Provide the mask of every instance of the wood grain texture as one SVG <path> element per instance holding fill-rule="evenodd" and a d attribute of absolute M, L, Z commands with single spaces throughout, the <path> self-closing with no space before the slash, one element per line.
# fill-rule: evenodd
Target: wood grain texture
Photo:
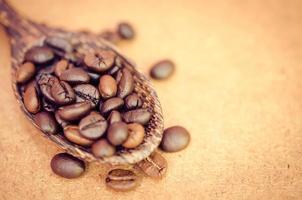
<path fill-rule="evenodd" d="M 165 154 L 169 164 L 167 177 L 159 182 L 147 178 L 143 179 L 140 187 L 130 193 L 114 193 L 105 188 L 103 179 L 109 168 L 93 164 L 89 166 L 87 173 L 83 177 L 73 180 L 65 180 L 53 174 L 50 169 L 49 164 L 51 157 L 61 150 L 44 138 L 39 133 L 27 120 L 19 108 L 10 85 L 10 60 L 8 39 L 2 30 L 0 34 L 0 86 L 1 90 L 0 101 L 0 178 L 2 182 L 0 188 L 0 199 L 16 200 L 33 199 L 57 200 L 70 199 L 186 199 L 208 199 L 247 200 L 262 199 L 299 200 L 302 196 L 302 92 L 302 60 L 302 12 L 302 2 L 298 0 L 287 1 L 283 0 L 232 0 L 226 1 L 186 0 L 147 1 L 131 0 L 124 1 L 94 0 L 81 1 L 77 0 L 11 0 L 12 4 L 20 11 L 33 20 L 74 30 L 85 28 L 96 32 L 108 27 L 113 27 L 119 20 L 128 20 L 134 24 L 139 36 L 132 42 L 123 42 L 120 47 L 124 53 L 136 61 L 138 68 L 147 73 L 150 65 L 161 58 L 172 58 L 177 64 L 177 72 L 167 81 L 154 83 L 162 104 L 166 126 L 181 124 L 191 132 L 192 142 L 187 149 L 178 153 Z"/>

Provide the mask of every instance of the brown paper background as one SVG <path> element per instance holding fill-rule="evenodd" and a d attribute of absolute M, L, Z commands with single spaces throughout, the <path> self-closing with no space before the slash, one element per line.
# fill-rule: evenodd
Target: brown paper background
<path fill-rule="evenodd" d="M 192 141 L 188 148 L 178 153 L 165 154 L 169 164 L 167 177 L 160 181 L 145 178 L 135 191 L 126 193 L 115 193 L 106 189 L 103 180 L 107 168 L 91 163 L 86 174 L 79 179 L 67 180 L 59 177 L 52 173 L 49 164 L 51 157 L 62 150 L 41 136 L 39 132 L 24 117 L 17 104 L 10 85 L 10 56 L 8 39 L 2 29 L 0 33 L 0 158 L 0 200 L 55 200 L 78 199 L 92 200 L 119 199 L 128 200 L 147 199 L 226 199 L 230 200 L 245 199 L 280 199 L 285 200 L 302 199 L 302 36 L 302 0 L 223 0 L 219 1 L 193 0 L 155 0 L 149 1 L 131 0 L 11 0 L 12 4 L 21 12 L 36 21 L 73 30 L 85 28 L 97 32 L 107 27 L 112 28 L 121 20 L 127 20 L 133 23 L 137 31 L 137 38 L 132 42 L 123 42 L 120 47 L 124 53 L 136 61 L 140 70 L 147 74 L 149 66 L 154 62 L 163 58 L 172 58 L 177 64 L 177 71 L 168 81 L 154 82 L 162 104 L 166 127 L 177 124 L 185 126 L 191 133 Z"/>

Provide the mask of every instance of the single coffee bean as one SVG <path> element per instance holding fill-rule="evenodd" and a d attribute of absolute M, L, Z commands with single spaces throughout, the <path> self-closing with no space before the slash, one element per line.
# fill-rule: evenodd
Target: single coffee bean
<path fill-rule="evenodd" d="M 110 114 L 107 119 L 107 120 L 110 126 L 111 123 L 112 124 L 116 122 L 121 122 L 122 120 L 121 114 L 117 111 L 113 110 L 113 112 L 112 110 Z"/>
<path fill-rule="evenodd" d="M 54 173 L 62 177 L 70 179 L 79 177 L 80 176 L 84 173 L 85 169 L 85 163 L 81 160 L 69 154 L 65 153 L 59 153 L 52 158 L 51 163 L 51 168 Z"/>
<path fill-rule="evenodd" d="M 70 104 L 70 103 L 74 102 L 76 97 L 75 98 L 75 93 L 71 86 L 66 82 L 64 81 L 61 81 L 57 82 L 52 86 L 51 91 L 52 96 L 57 104 L 62 105 Z"/>
<path fill-rule="evenodd" d="M 58 84 L 59 80 L 54 76 L 49 74 L 41 74 L 38 78 L 37 76 L 37 81 L 41 92 L 44 96 L 45 97 L 52 102 L 55 102 L 55 100 L 52 96 L 51 89 L 53 86 L 53 85 Z"/>
<path fill-rule="evenodd" d="M 19 83 L 24 83 L 31 79 L 35 73 L 35 67 L 31 62 L 27 62 L 23 64 L 17 69 L 16 76 L 16 81 Z"/>
<path fill-rule="evenodd" d="M 56 63 L 54 70 L 55 75 L 58 77 L 60 77 L 63 71 L 64 72 L 66 70 L 70 69 L 74 67 L 73 64 L 69 63 L 67 60 L 63 59 Z"/>
<path fill-rule="evenodd" d="M 39 64 L 42 64 L 52 60 L 54 58 L 54 54 L 52 50 L 50 48 L 46 47 L 35 46 L 28 50 L 25 54 L 25 60 L 28 61 Z"/>
<path fill-rule="evenodd" d="M 78 120 L 85 116 L 90 112 L 91 108 L 91 106 L 89 102 L 79 102 L 81 103 L 77 103 L 70 105 L 64 106 L 59 108 L 58 113 L 61 119 L 68 121 L 73 121 Z"/>
<path fill-rule="evenodd" d="M 113 51 L 107 50 L 102 50 L 96 53 L 90 53 L 86 54 L 84 58 L 84 62 L 89 69 L 96 72 L 103 72 L 109 69 L 113 66 L 115 59 L 115 54 Z"/>
<path fill-rule="evenodd" d="M 128 129 L 128 137 L 126 141 L 122 144 L 123 147 L 128 148 L 134 148 L 140 145 L 143 141 L 145 133 L 144 127 L 141 125 L 137 123 L 132 123 L 127 125 Z"/>
<path fill-rule="evenodd" d="M 99 86 L 98 84 L 99 91 L 101 95 L 104 99 L 107 99 L 115 96 L 117 92 L 117 85 L 115 80 L 112 76 L 108 75 L 104 75 L 100 78 L 99 82 Z"/>
<path fill-rule="evenodd" d="M 44 97 L 42 97 L 42 106 L 45 111 L 50 112 L 54 112 L 56 109 L 56 105 L 50 102 Z"/>
<path fill-rule="evenodd" d="M 73 88 L 75 92 L 76 96 L 76 102 L 82 102 L 86 101 L 90 102 L 91 106 L 94 107 L 97 105 L 100 99 L 100 95 L 98 89 L 92 85 L 90 84 L 81 84 L 79 85 L 78 85 Z"/>
<path fill-rule="evenodd" d="M 131 73 L 127 68 L 123 68 L 121 73 L 121 77 L 118 83 L 118 97 L 123 98 L 130 94 L 133 91 L 134 87 L 134 82 L 133 77 Z"/>
<path fill-rule="evenodd" d="M 162 157 L 159 153 L 155 152 L 145 159 L 137 163 L 136 166 L 140 169 L 147 175 L 153 178 L 161 178 L 166 174 L 167 166 L 167 162 L 164 157 Z"/>
<path fill-rule="evenodd" d="M 123 122 L 116 122 L 112 124 L 111 124 L 108 129 L 107 134 L 107 138 L 110 143 L 116 146 L 119 145 L 120 145 L 124 142 L 125 142 L 128 136 L 128 129 L 127 124 L 126 124 Z"/>
<path fill-rule="evenodd" d="M 153 78 L 158 80 L 165 79 L 171 76 L 173 73 L 175 69 L 175 64 L 170 60 L 164 60 L 159 62 L 155 64 L 154 64 L 150 72 L 150 76 Z"/>
<path fill-rule="evenodd" d="M 168 128 L 164 131 L 163 136 L 160 147 L 161 147 L 162 150 L 168 152 L 176 152 L 181 150 L 187 147 L 190 141 L 190 135 L 188 131 L 184 128 L 180 126 L 175 126 Z"/>
<path fill-rule="evenodd" d="M 40 105 L 40 100 L 37 91 L 35 82 L 30 82 L 32 83 L 29 83 L 25 90 L 25 91 L 23 95 L 23 99 L 25 108 L 31 113 L 35 114 L 35 113 L 39 112 L 41 106 Z"/>
<path fill-rule="evenodd" d="M 90 146 L 92 145 L 94 141 L 86 138 L 81 135 L 79 130 L 78 126 L 73 125 L 69 125 L 65 127 L 64 128 L 64 135 L 70 142 L 83 146 Z"/>
<path fill-rule="evenodd" d="M 125 100 L 125 104 L 126 108 L 130 110 L 131 109 L 140 108 L 142 105 L 142 101 L 139 96 L 135 93 L 128 95 Z"/>
<path fill-rule="evenodd" d="M 108 174 L 105 180 L 106 186 L 116 191 L 128 191 L 133 189 L 137 187 L 138 185 L 138 178 L 136 174 L 133 171 L 124 169 L 112 169 Z"/>
<path fill-rule="evenodd" d="M 75 84 L 88 83 L 90 81 L 90 77 L 87 72 L 80 68 L 78 68 L 74 67 L 76 68 L 71 68 L 66 70 L 62 72 L 59 78 L 64 81 L 69 82 L 71 84 Z"/>
<path fill-rule="evenodd" d="M 58 129 L 58 126 L 54 117 L 51 113 L 47 112 L 39 112 L 41 113 L 37 113 L 34 117 L 34 120 L 35 122 L 40 128 L 44 133 L 51 134 L 56 134 Z"/>
<path fill-rule="evenodd" d="M 115 151 L 115 147 L 108 143 L 106 139 L 102 139 L 98 141 L 93 144 L 91 149 L 94 156 L 97 157 L 108 157 L 114 155 Z"/>
<path fill-rule="evenodd" d="M 81 120 L 79 124 L 79 126 L 80 134 L 86 138 L 91 139 L 96 139 L 101 137 L 105 132 L 107 128 L 107 122 L 103 116 L 96 112 L 91 112 L 91 113 L 82 119 Z"/>
<path fill-rule="evenodd" d="M 53 37 L 47 37 L 45 41 L 47 45 L 48 45 L 53 48 L 55 48 L 66 52 L 70 52 L 74 49 L 73 48 L 70 42 L 67 40 L 63 38 L 59 37 L 51 36 Z"/>
<path fill-rule="evenodd" d="M 102 105 L 100 109 L 100 110 L 102 114 L 106 114 L 112 111 L 112 110 L 116 110 L 120 108 L 124 105 L 124 103 L 123 99 L 116 97 L 112 97 L 114 98 L 111 98 L 105 101 Z"/>
<path fill-rule="evenodd" d="M 122 116 L 125 122 L 128 123 L 139 123 L 143 125 L 147 124 L 149 121 L 151 117 L 151 113 L 148 110 L 144 109 L 135 109 L 137 110 L 132 110 L 124 113 Z"/>
<path fill-rule="evenodd" d="M 135 33 L 133 27 L 128 23 L 123 22 L 125 23 L 121 23 L 118 25 L 118 29 L 117 31 L 119 35 L 121 38 L 129 40 L 129 39 L 133 39 L 135 35 Z"/>
<path fill-rule="evenodd" d="M 56 111 L 55 114 L 55 118 L 57 122 L 60 126 L 64 128 L 65 126 L 69 125 L 69 122 L 64 120 L 59 116 L 58 111 Z"/>

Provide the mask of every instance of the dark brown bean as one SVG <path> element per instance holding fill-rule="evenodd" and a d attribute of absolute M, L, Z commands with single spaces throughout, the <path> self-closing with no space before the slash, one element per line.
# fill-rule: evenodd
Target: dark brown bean
<path fill-rule="evenodd" d="M 115 53 L 109 50 L 102 50 L 96 53 L 90 53 L 86 54 L 84 58 L 84 62 L 89 69 L 96 72 L 103 72 L 109 69 L 113 66 L 115 58 Z"/>
<path fill-rule="evenodd" d="M 151 113 L 148 110 L 144 109 L 135 109 L 137 110 L 132 110 L 127 112 L 122 115 L 123 118 L 126 123 L 139 123 L 143 125 L 147 124 L 149 121 L 151 117 Z"/>
<path fill-rule="evenodd" d="M 145 131 L 143 126 L 137 123 L 132 123 L 127 125 L 128 129 L 128 138 L 126 140 L 122 145 L 123 147 L 128 148 L 134 148 L 138 146 L 142 143 L 144 139 Z"/>
<path fill-rule="evenodd" d="M 108 113 L 112 111 L 112 110 L 116 110 L 120 108 L 124 105 L 124 103 L 123 99 L 122 99 L 118 97 L 114 97 L 112 98 L 111 98 L 105 101 L 102 105 L 100 109 L 101 113 L 106 115 Z"/>
<path fill-rule="evenodd" d="M 89 102 L 79 102 L 81 103 L 77 103 L 70 105 L 64 106 L 59 108 L 58 113 L 61 119 L 68 121 L 73 121 L 81 119 L 83 117 L 89 113 L 91 109 L 91 106 Z"/>
<path fill-rule="evenodd" d="M 92 85 L 90 84 L 82 84 L 78 85 L 73 88 L 76 94 L 76 102 L 82 102 L 86 101 L 90 102 L 91 106 L 94 107 L 97 105 L 100 99 L 100 95 L 98 89 Z"/>
<path fill-rule="evenodd" d="M 64 128 L 65 126 L 69 125 L 69 122 L 62 119 L 61 118 L 58 113 L 58 111 L 56 111 L 55 114 L 55 118 L 59 125 Z"/>
<path fill-rule="evenodd" d="M 80 68 L 78 68 L 74 67 L 66 70 L 62 72 L 59 78 L 64 81 L 68 82 L 72 84 L 77 84 L 88 83 L 90 81 L 90 77 L 87 72 Z"/>
<path fill-rule="evenodd" d="M 112 124 L 111 124 L 108 129 L 107 134 L 107 138 L 110 143 L 116 146 L 119 145 L 123 144 L 123 142 L 125 142 L 128 136 L 128 129 L 127 124 L 126 124 L 123 122 L 116 122 Z"/>
<path fill-rule="evenodd" d="M 138 178 L 136 174 L 133 171 L 124 169 L 112 169 L 108 174 L 105 180 L 106 186 L 116 191 L 128 191 L 133 189 L 137 187 L 138 185 Z"/>
<path fill-rule="evenodd" d="M 39 126 L 42 131 L 49 134 L 56 134 L 58 129 L 58 126 L 55 119 L 54 118 L 53 114 L 52 114 L 48 112 L 40 112 L 35 115 L 34 118 L 35 123 Z"/>
<path fill-rule="evenodd" d="M 40 100 L 37 91 L 36 87 L 35 82 L 30 82 L 32 83 L 29 83 L 25 90 L 24 94 L 23 95 L 23 99 L 25 108 L 31 113 L 35 113 L 39 112 L 39 111 L 41 107 Z"/>
<path fill-rule="evenodd" d="M 70 69 L 74 67 L 73 64 L 69 63 L 67 60 L 63 59 L 56 63 L 54 70 L 55 75 L 58 77 L 60 77 L 63 71 L 64 72 L 66 70 Z"/>
<path fill-rule="evenodd" d="M 142 106 L 142 101 L 139 96 L 135 93 L 128 95 L 125 100 L 125 104 L 126 108 L 130 110 L 130 109 L 134 109 L 139 108 Z"/>
<path fill-rule="evenodd" d="M 171 76 L 173 73 L 175 69 L 175 64 L 170 60 L 163 60 L 159 62 L 155 64 L 154 64 L 150 72 L 150 76 L 153 78 L 158 80 L 165 79 Z"/>
<path fill-rule="evenodd" d="M 79 177 L 80 176 L 84 173 L 85 169 L 85 163 L 81 160 L 66 153 L 61 153 L 54 156 L 51 161 L 51 168 L 54 173 L 62 177 L 70 179 Z"/>
<path fill-rule="evenodd" d="M 190 135 L 188 131 L 184 128 L 180 126 L 175 126 L 168 128 L 164 131 L 162 141 L 160 146 L 162 150 L 166 151 L 167 152 L 176 152 L 181 150 L 187 147 L 190 141 Z"/>
<path fill-rule="evenodd" d="M 70 104 L 70 103 L 74 102 L 76 97 L 75 98 L 75 93 L 71 86 L 66 82 L 64 81 L 58 81 L 60 82 L 56 82 L 51 88 L 51 94 L 57 104 L 62 105 Z"/>
<path fill-rule="evenodd" d="M 88 146 L 92 145 L 94 141 L 86 138 L 81 135 L 79 129 L 79 127 L 74 125 L 69 125 L 64 128 L 64 135 L 70 142 L 83 146 Z"/>
<path fill-rule="evenodd" d="M 54 58 L 54 54 L 52 50 L 50 48 L 46 47 L 35 46 L 28 50 L 25 54 L 25 60 L 28 61 L 39 64 L 42 64 L 52 60 Z"/>
<path fill-rule="evenodd" d="M 98 84 L 99 91 L 101 95 L 104 99 L 107 99 L 115 96 L 117 92 L 117 85 L 115 80 L 112 76 L 108 75 L 104 75 L 100 78 L 99 82 L 99 86 Z"/>
<path fill-rule="evenodd" d="M 111 123 L 112 124 L 116 122 L 121 122 L 122 120 L 121 114 L 117 111 L 113 110 L 113 112 L 112 110 L 110 114 L 107 119 L 107 120 L 110 126 Z"/>
<path fill-rule="evenodd" d="M 52 96 L 51 89 L 53 86 L 53 85 L 58 84 L 59 80 L 54 76 L 49 74 L 42 74 L 36 79 L 38 79 L 37 81 L 41 92 L 44 96 L 45 97 L 52 102 L 55 102 L 55 100 Z"/>
<path fill-rule="evenodd" d="M 91 112 L 91 113 L 82 119 L 81 120 L 79 124 L 79 126 L 80 134 L 86 138 L 91 139 L 96 139 L 102 136 L 105 132 L 107 128 L 107 122 L 103 116 L 96 112 Z"/>
<path fill-rule="evenodd" d="M 91 149 L 94 156 L 97 157 L 108 157 L 114 155 L 115 151 L 115 147 L 108 143 L 106 139 L 102 139 L 98 141 L 93 144 Z"/>
<path fill-rule="evenodd" d="M 164 178 L 162 177 L 166 174 L 167 168 L 167 162 L 164 157 L 162 157 L 159 153 L 155 152 L 154 153 L 150 155 L 150 156 L 136 164 L 136 166 L 140 169 L 147 175 L 153 178 Z"/>
<path fill-rule="evenodd" d="M 127 68 L 123 68 L 121 74 L 120 80 L 119 81 L 117 77 L 118 83 L 118 97 L 123 98 L 130 94 L 133 91 L 134 87 L 134 82 L 133 77 L 131 73 Z"/>
<path fill-rule="evenodd" d="M 124 23 L 120 23 L 118 26 L 118 30 L 117 31 L 119 35 L 121 38 L 129 40 L 129 39 L 133 39 L 135 37 L 135 33 L 133 28 L 129 23 L 123 22 Z"/>
<path fill-rule="evenodd" d="M 17 69 L 16 76 L 16 81 L 19 83 L 24 83 L 31 79 L 35 73 L 35 68 L 34 64 L 31 63 L 31 62 L 27 62 L 23 64 Z"/>
<path fill-rule="evenodd" d="M 70 42 L 66 39 L 59 37 L 54 36 L 50 37 L 47 37 L 45 41 L 47 45 L 49 45 L 51 47 L 62 50 L 66 52 L 70 52 L 74 49 L 73 48 Z"/>

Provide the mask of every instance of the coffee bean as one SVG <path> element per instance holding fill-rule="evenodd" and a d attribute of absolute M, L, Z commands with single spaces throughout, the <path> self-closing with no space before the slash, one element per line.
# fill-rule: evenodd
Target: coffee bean
<path fill-rule="evenodd" d="M 81 120 L 79 124 L 79 129 L 82 136 L 89 139 L 96 139 L 102 136 L 105 132 L 107 128 L 107 122 L 103 116 L 96 112 L 91 112 L 91 113 L 82 119 Z"/>
<path fill-rule="evenodd" d="M 175 69 L 175 64 L 170 60 L 164 60 L 159 62 L 155 64 L 154 64 L 150 72 L 150 76 L 153 78 L 158 80 L 165 79 L 171 76 L 173 73 Z"/>
<path fill-rule="evenodd" d="M 105 180 L 106 186 L 116 191 L 128 191 L 133 189 L 137 187 L 138 185 L 138 178 L 136 174 L 133 171 L 124 169 L 112 169 L 108 174 Z"/>
<path fill-rule="evenodd" d="M 42 97 L 42 106 L 45 111 L 50 112 L 54 112 L 56 109 L 57 108 L 56 105 L 50 102 L 44 97 Z"/>
<path fill-rule="evenodd" d="M 69 125 L 69 122 L 62 119 L 61 118 L 58 113 L 58 111 L 56 111 L 55 114 L 55 118 L 57 122 L 60 126 L 64 128 L 65 126 Z"/>
<path fill-rule="evenodd" d="M 116 146 L 119 145 L 120 145 L 124 142 L 125 142 L 128 136 L 128 129 L 127 124 L 126 124 L 123 122 L 116 122 L 112 124 L 111 124 L 108 129 L 107 134 L 107 138 L 110 143 Z"/>
<path fill-rule="evenodd" d="M 125 23 L 121 23 L 118 25 L 118 29 L 117 31 L 119 35 L 121 38 L 129 40 L 129 39 L 133 39 L 135 37 L 135 33 L 133 27 L 128 23 L 123 22 Z"/>
<path fill-rule="evenodd" d="M 31 113 L 35 114 L 35 113 L 39 112 L 41 106 L 40 105 L 40 100 L 37 91 L 36 87 L 35 82 L 30 82 L 32 83 L 29 83 L 25 90 L 24 94 L 23 95 L 23 99 L 25 108 Z"/>
<path fill-rule="evenodd" d="M 123 147 L 128 148 L 134 148 L 140 145 L 143 141 L 145 133 L 144 127 L 141 125 L 137 123 L 127 124 L 128 130 L 128 137 L 126 141 L 122 144 Z"/>
<path fill-rule="evenodd" d="M 86 54 L 84 58 L 84 62 L 89 69 L 96 72 L 103 72 L 109 69 L 113 66 L 115 58 L 115 53 L 111 51 L 107 50 L 102 50 L 96 53 L 90 53 Z"/>
<path fill-rule="evenodd" d="M 73 121 L 78 120 L 87 115 L 91 109 L 91 106 L 89 102 L 79 102 L 81 103 L 77 103 L 70 105 L 64 106 L 59 108 L 58 113 L 61 119 L 68 121 Z"/>
<path fill-rule="evenodd" d="M 66 70 L 73 68 L 74 66 L 66 60 L 64 59 L 56 63 L 54 70 L 55 75 L 58 77 L 60 77 L 63 71 L 64 72 Z"/>
<path fill-rule="evenodd" d="M 147 175 L 153 178 L 161 178 L 166 174 L 167 166 L 167 162 L 164 157 L 162 157 L 159 153 L 155 152 L 145 159 L 137 163 L 136 166 L 140 169 Z"/>
<path fill-rule="evenodd" d="M 47 112 L 40 112 L 35 115 L 34 118 L 35 123 L 39 126 L 42 131 L 48 134 L 56 134 L 58 129 L 58 127 L 56 121 L 51 113 Z"/>
<path fill-rule="evenodd" d="M 47 45 L 49 45 L 51 47 L 62 50 L 66 52 L 70 52 L 74 49 L 73 48 L 71 44 L 68 40 L 65 39 L 60 37 L 53 36 L 51 37 L 47 37 L 45 41 Z"/>
<path fill-rule="evenodd" d="M 26 52 L 25 55 L 25 60 L 28 61 L 33 62 L 38 64 L 42 64 L 50 61 L 54 58 L 54 54 L 52 50 L 50 48 L 46 47 L 45 47 L 35 46 L 37 47 L 33 47 Z"/>
<path fill-rule="evenodd" d="M 112 76 L 108 75 L 103 75 L 100 79 L 98 88 L 101 95 L 104 99 L 107 99 L 112 97 L 116 95 L 117 91 L 117 85 L 115 80 Z"/>
<path fill-rule="evenodd" d="M 168 128 L 164 131 L 163 136 L 160 147 L 161 147 L 161 149 L 167 152 L 176 152 L 181 150 L 187 147 L 190 141 L 190 135 L 188 131 L 184 128 L 180 126 L 175 126 Z"/>
<path fill-rule="evenodd" d="M 100 95 L 98 89 L 92 85 L 90 84 L 82 84 L 78 85 L 73 88 L 76 94 L 76 102 L 82 102 L 86 101 L 90 102 L 91 106 L 94 107 L 97 105 L 100 99 Z"/>
<path fill-rule="evenodd" d="M 87 72 L 80 68 L 78 68 L 74 67 L 76 68 L 71 68 L 66 70 L 62 72 L 59 78 L 64 81 L 69 82 L 71 84 L 75 84 L 88 83 L 90 81 L 90 77 Z"/>
<path fill-rule="evenodd" d="M 94 141 L 86 138 L 81 135 L 79 130 L 78 126 L 73 125 L 69 125 L 64 128 L 64 135 L 70 142 L 83 146 L 88 146 L 92 145 Z"/>
<path fill-rule="evenodd" d="M 125 104 L 126 108 L 130 110 L 131 109 L 140 108 L 142 105 L 142 101 L 139 96 L 135 93 L 128 95 L 125 100 Z"/>
<path fill-rule="evenodd" d="M 119 81 L 118 82 L 118 97 L 123 98 L 130 94 L 133 91 L 134 87 L 134 81 L 131 73 L 127 68 L 123 68 L 121 72 L 121 77 Z"/>
<path fill-rule="evenodd" d="M 102 105 L 100 109 L 100 110 L 102 114 L 106 114 L 112 111 L 112 110 L 116 110 L 120 108 L 124 105 L 124 103 L 123 99 L 116 97 L 112 97 L 114 98 L 111 98 L 105 101 Z"/>
<path fill-rule="evenodd" d="M 51 92 L 52 96 L 57 104 L 62 105 L 70 104 L 70 103 L 74 102 L 76 97 L 75 98 L 75 93 L 72 88 L 67 82 L 63 81 L 58 81 L 60 82 L 56 82 L 51 88 Z"/>
<path fill-rule="evenodd" d="M 52 96 L 51 89 L 53 86 L 53 85 L 58 84 L 59 80 L 54 76 L 49 74 L 42 74 L 36 79 L 38 79 L 37 81 L 41 92 L 44 96 L 45 97 L 52 102 L 55 102 L 55 100 Z"/>
<path fill-rule="evenodd" d="M 102 139 L 98 141 L 93 144 L 91 149 L 94 156 L 99 157 L 108 157 L 114 155 L 115 151 L 115 147 L 108 143 L 106 139 Z"/>
<path fill-rule="evenodd" d="M 137 110 L 132 110 L 127 112 L 122 115 L 123 118 L 126 123 L 139 123 L 143 125 L 147 124 L 149 121 L 151 117 L 151 113 L 148 110 L 144 109 L 135 109 Z"/>
<path fill-rule="evenodd" d="M 32 63 L 28 62 L 27 62 L 23 64 L 17 69 L 16 76 L 16 81 L 19 83 L 24 83 L 31 79 L 35 73 L 35 67 Z"/>
<path fill-rule="evenodd" d="M 111 123 L 112 124 L 116 122 L 121 122 L 122 120 L 121 114 L 117 111 L 113 110 L 113 112 L 112 110 L 110 114 L 107 119 L 107 120 L 110 126 Z"/>
<path fill-rule="evenodd" d="M 51 161 L 51 168 L 54 173 L 62 177 L 70 179 L 79 177 L 80 176 L 84 173 L 85 169 L 85 163 L 81 160 L 66 153 L 61 153 L 54 156 Z"/>

